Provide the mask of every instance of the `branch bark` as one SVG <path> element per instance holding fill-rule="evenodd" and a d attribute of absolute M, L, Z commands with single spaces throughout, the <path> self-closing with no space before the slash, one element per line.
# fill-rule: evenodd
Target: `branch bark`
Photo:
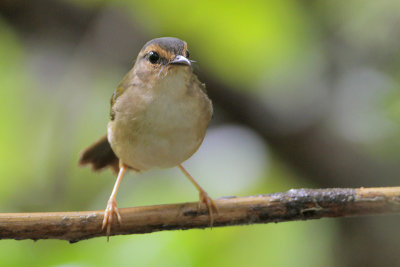
<path fill-rule="evenodd" d="M 249 224 L 316 219 L 327 217 L 338 217 L 394 213 L 400 213 L 400 187 L 382 187 L 384 188 L 330 189 L 293 189 L 286 192 L 263 195 L 243 197 L 232 197 L 220 198 L 215 201 L 219 211 L 214 217 L 214 227 Z M 103 210 L 95 211 L 67 212 L 25 213 L 0 213 L 0 239 L 31 239 L 35 240 L 42 239 L 59 239 L 73 242 L 106 235 L 101 229 Z M 206 208 L 197 209 L 198 202 L 126 208 L 119 209 L 123 220 L 121 225 L 114 223 L 112 228 L 111 235 L 146 233 L 167 230 L 179 230 L 209 227 L 209 218 Z"/>

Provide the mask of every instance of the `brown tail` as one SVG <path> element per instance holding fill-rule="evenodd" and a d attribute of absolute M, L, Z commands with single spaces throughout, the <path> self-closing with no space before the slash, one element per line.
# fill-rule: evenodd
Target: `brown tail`
<path fill-rule="evenodd" d="M 119 161 L 112 149 L 107 139 L 107 136 L 103 136 L 103 137 L 89 147 L 82 151 L 80 155 L 79 161 L 79 165 L 82 166 L 90 164 L 93 170 L 96 171 L 101 170 L 109 166 L 113 171 L 117 173 L 119 169 Z"/>

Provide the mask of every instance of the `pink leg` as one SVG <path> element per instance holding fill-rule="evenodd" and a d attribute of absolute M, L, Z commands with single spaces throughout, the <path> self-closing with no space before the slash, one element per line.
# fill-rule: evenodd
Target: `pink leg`
<path fill-rule="evenodd" d="M 193 185 L 198 189 L 200 197 L 199 206 L 200 209 L 200 204 L 203 203 L 205 204 L 208 210 L 210 218 L 210 225 L 212 228 L 214 222 L 213 211 L 218 212 L 217 208 L 214 201 L 213 200 L 208 194 L 195 180 L 180 163 L 178 166 L 180 169 L 185 175 L 193 184 Z"/>
<path fill-rule="evenodd" d="M 118 210 L 117 206 L 116 197 L 119 186 L 125 173 L 127 169 L 127 165 L 121 164 L 118 176 L 112 192 L 108 201 L 107 205 L 105 209 L 103 222 L 102 226 L 102 230 L 107 229 L 106 231 L 107 235 L 107 242 L 109 239 L 111 227 L 113 220 L 113 216 L 116 215 L 117 219 L 118 222 L 121 223 L 121 217 Z"/>

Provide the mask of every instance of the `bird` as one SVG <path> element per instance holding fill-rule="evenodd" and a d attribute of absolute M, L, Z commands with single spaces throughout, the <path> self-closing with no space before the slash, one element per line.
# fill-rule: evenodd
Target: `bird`
<path fill-rule="evenodd" d="M 153 169 L 178 167 L 197 189 L 199 193 L 199 210 L 203 203 L 208 211 L 211 228 L 214 220 L 214 213 L 218 212 L 215 202 L 181 164 L 191 157 L 198 149 L 203 141 L 213 113 L 213 106 L 205 90 L 205 86 L 193 72 L 192 62 L 186 42 L 174 37 L 162 37 L 148 41 L 140 51 L 132 68 L 125 76 L 111 97 L 110 120 L 107 126 L 107 134 L 81 152 L 79 159 L 79 166 L 90 165 L 94 171 L 110 168 L 117 176 L 115 184 L 105 209 L 102 227 L 102 231 L 106 231 L 107 239 L 109 239 L 114 216 L 118 223 L 122 224 L 122 219 L 117 207 L 116 196 L 123 177 L 127 171 L 138 173 Z"/>

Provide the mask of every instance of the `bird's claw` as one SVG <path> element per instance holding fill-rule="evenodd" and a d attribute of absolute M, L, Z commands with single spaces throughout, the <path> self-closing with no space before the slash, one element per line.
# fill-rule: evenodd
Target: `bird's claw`
<path fill-rule="evenodd" d="M 104 212 L 104 217 L 102 225 L 102 230 L 106 229 L 107 240 L 109 240 L 110 233 L 114 215 L 116 215 L 118 223 L 121 224 L 121 217 L 117 207 L 117 203 L 116 203 L 115 199 L 110 199 L 107 204 L 106 208 Z"/>
<path fill-rule="evenodd" d="M 198 206 L 198 211 L 200 211 L 201 207 L 201 203 L 203 203 L 205 204 L 209 214 L 210 220 L 210 227 L 212 227 L 214 222 L 214 216 L 213 212 L 217 213 L 218 215 L 218 210 L 213 199 L 210 197 L 209 196 L 207 192 L 203 190 L 201 190 L 199 194 L 200 198 L 200 200 Z"/>

